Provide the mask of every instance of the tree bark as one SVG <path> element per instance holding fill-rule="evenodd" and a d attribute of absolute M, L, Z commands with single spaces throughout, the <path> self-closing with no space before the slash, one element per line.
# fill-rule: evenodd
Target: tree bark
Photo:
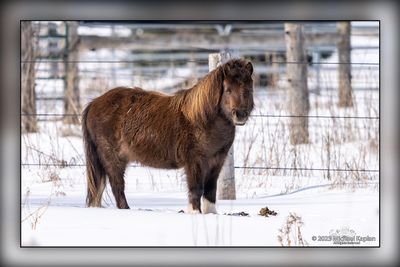
<path fill-rule="evenodd" d="M 351 78 L 351 43 L 350 39 L 351 33 L 351 26 L 350 22 L 338 22 L 337 27 L 339 38 L 338 45 L 337 43 L 339 58 L 338 74 L 339 88 L 339 98 L 338 107 L 352 107 L 353 105 L 352 95 Z"/>
<path fill-rule="evenodd" d="M 233 145 L 232 145 L 225 160 L 224 164 L 218 178 L 217 185 L 217 198 L 221 200 L 232 200 L 236 199 L 235 179 L 234 160 L 234 149 Z M 211 71 L 216 68 L 220 64 L 222 64 L 229 60 L 230 56 L 226 53 L 222 53 L 218 54 L 209 54 L 209 70 Z"/>
<path fill-rule="evenodd" d="M 26 115 L 21 115 L 22 128 L 22 132 L 26 133 L 33 132 L 37 132 L 38 130 L 36 114 L 36 102 L 35 83 L 34 40 L 34 32 L 33 28 L 32 23 L 24 20 L 21 24 L 21 83 L 21 113 Z"/>
<path fill-rule="evenodd" d="M 79 53 L 78 47 L 79 43 L 79 38 L 77 30 L 78 28 L 78 22 L 67 22 L 67 40 L 65 60 L 65 70 L 66 70 L 64 98 L 65 103 L 64 108 L 66 116 L 64 116 L 63 121 L 64 124 L 80 124 L 79 116 L 69 116 L 69 114 L 80 114 L 80 110 L 81 112 L 79 97 L 80 99 L 79 84 L 79 71 L 78 67 Z"/>
<path fill-rule="evenodd" d="M 48 43 L 47 52 L 48 50 L 48 57 L 51 59 L 59 59 L 60 57 L 60 50 L 57 39 L 49 38 Z M 53 61 L 51 62 L 50 63 L 50 75 L 49 73 L 50 78 L 55 78 L 59 77 L 59 64 L 57 61 Z M 57 34 L 57 24 L 53 22 L 49 22 L 48 27 L 48 35 L 49 37 L 56 36 Z"/>
<path fill-rule="evenodd" d="M 279 69 L 279 64 L 280 58 L 278 54 L 276 53 L 272 53 L 271 58 L 272 63 L 271 63 L 273 70 L 272 76 L 271 79 L 271 87 L 275 89 L 277 89 L 280 76 Z"/>
<path fill-rule="evenodd" d="M 309 100 L 309 95 L 307 83 L 307 59 L 304 41 L 303 27 L 301 24 L 293 23 L 285 23 L 286 52 L 287 58 L 287 79 L 289 87 L 289 100 L 288 104 L 289 110 L 291 116 L 289 128 L 290 130 L 290 141 L 292 145 L 308 143 L 309 141 L 308 124 L 308 115 L 310 107 Z"/>

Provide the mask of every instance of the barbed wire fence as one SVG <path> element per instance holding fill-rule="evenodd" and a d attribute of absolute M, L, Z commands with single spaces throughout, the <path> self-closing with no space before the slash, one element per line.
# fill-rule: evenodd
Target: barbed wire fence
<path fill-rule="evenodd" d="M 339 119 L 374 120 L 379 122 L 380 118 L 379 116 L 337 116 L 315 115 L 293 115 L 271 114 L 253 114 L 249 117 L 260 118 L 298 118 L 321 119 Z M 350 172 L 355 171 L 376 173 L 380 171 L 377 169 L 356 169 L 358 170 L 350 169 L 339 169 L 317 168 L 302 168 L 280 167 L 247 166 L 235 166 L 235 169 L 251 169 L 274 170 L 290 170 L 320 171 L 343 172 Z M 85 164 L 63 163 L 59 164 L 39 163 L 29 163 L 23 162 L 20 166 L 59 167 L 85 167 Z M 68 114 L 46 113 L 38 113 L 34 114 L 19 114 L 22 116 L 51 117 L 81 117 L 81 114 Z M 375 66 L 379 66 L 379 63 L 350 63 L 328 62 L 329 63 L 321 62 L 312 62 L 312 64 L 327 64 L 332 65 L 347 64 L 356 65 Z M 80 63 L 130 63 L 134 61 L 103 61 L 76 61 Z M 282 64 L 311 64 L 308 62 L 286 62 L 278 61 Z M 131 168 L 135 168 L 146 167 L 140 165 L 127 165 Z M 20 63 L 35 63 L 36 61 L 23 61 Z M 193 62 L 205 62 L 207 61 L 187 60 Z M 39 119 L 39 121 L 53 121 L 46 119 Z M 186 78 L 186 76 L 182 76 L 182 78 Z M 59 62 L 65 62 L 64 60 Z M 43 60 L 38 61 L 43 62 Z"/>
<path fill-rule="evenodd" d="M 254 166 L 235 166 L 235 169 L 246 169 L 269 170 L 286 170 L 290 171 L 299 170 L 307 171 L 342 172 L 352 172 L 356 171 L 361 172 L 366 172 L 377 173 L 380 171 L 377 169 L 346 169 L 324 168 L 303 168 L 299 167 L 295 168 L 291 167 L 276 167 Z M 301 117 L 305 117 L 313 119 L 350 119 L 371 120 L 375 120 L 379 121 L 381 117 L 377 116 L 335 116 L 313 115 L 302 116 L 288 115 L 262 114 L 254 114 L 249 117 L 264 118 L 284 118 Z M 20 166 L 28 166 L 51 167 L 60 167 L 64 168 L 69 167 L 86 167 L 86 164 L 66 163 L 68 162 L 58 163 L 29 163 L 23 162 Z M 50 113 L 46 114 L 21 114 L 21 116 L 57 116 L 61 117 L 68 116 L 73 116 L 80 117 L 82 114 L 53 114 Z M 133 168 L 138 168 L 145 167 L 147 166 L 129 164 L 128 167 Z"/>

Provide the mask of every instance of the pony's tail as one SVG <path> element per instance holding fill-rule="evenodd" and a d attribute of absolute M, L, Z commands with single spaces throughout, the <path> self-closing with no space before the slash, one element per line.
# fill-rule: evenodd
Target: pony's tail
<path fill-rule="evenodd" d="M 91 104 L 89 104 L 83 112 L 82 117 L 82 124 L 83 138 L 85 153 L 86 160 L 87 182 L 87 194 L 86 203 L 88 207 L 101 207 L 102 194 L 104 190 L 106 182 L 106 173 L 104 168 L 98 156 L 96 143 L 94 141 L 88 130 L 87 125 L 87 117 Z"/>

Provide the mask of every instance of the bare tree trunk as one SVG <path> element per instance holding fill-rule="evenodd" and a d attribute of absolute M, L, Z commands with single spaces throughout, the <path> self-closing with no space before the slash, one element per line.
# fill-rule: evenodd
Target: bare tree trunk
<path fill-rule="evenodd" d="M 21 116 L 22 128 L 22 132 L 38 132 L 37 120 L 35 115 L 36 113 L 36 104 L 35 83 L 34 42 L 34 32 L 33 28 L 32 23 L 24 20 L 21 24 L 21 61 L 23 61 L 21 64 L 21 109 L 21 113 L 26 115 Z"/>
<path fill-rule="evenodd" d="M 315 93 L 318 95 L 320 95 L 321 87 L 321 64 L 319 64 L 321 60 L 320 52 L 319 51 L 315 51 L 313 54 L 313 64 L 315 61 L 316 79 L 316 84 Z"/>
<path fill-rule="evenodd" d="M 280 58 L 277 53 L 272 53 L 271 58 L 272 63 L 271 63 L 273 70 L 272 76 L 271 79 L 271 87 L 274 87 L 272 88 L 277 89 L 278 85 L 279 77 L 280 76 L 279 69 L 279 62 Z"/>
<path fill-rule="evenodd" d="M 48 43 L 47 52 L 48 50 L 48 57 L 51 59 L 56 59 L 60 58 L 60 50 L 59 48 L 57 39 L 49 38 Z M 50 76 L 51 78 L 55 78 L 59 77 L 59 63 L 56 61 L 51 61 L 50 64 Z M 49 37 L 56 36 L 57 34 L 57 24 L 53 22 L 49 22 L 48 25 L 48 35 Z"/>
<path fill-rule="evenodd" d="M 230 200 L 236 199 L 235 181 L 234 158 L 234 150 L 233 145 L 230 149 L 226 158 L 218 179 L 217 186 L 217 195 L 218 199 L 225 200 L 229 199 Z M 209 70 L 211 71 L 216 68 L 220 64 L 222 64 L 229 60 L 229 54 L 225 53 L 218 54 L 209 54 Z"/>
<path fill-rule="evenodd" d="M 310 108 L 309 99 L 309 95 L 307 83 L 307 60 L 304 42 L 303 26 L 301 24 L 293 23 L 285 23 L 286 50 L 287 60 L 287 79 L 289 86 L 289 100 L 288 104 L 290 113 L 293 117 L 291 119 L 289 128 L 290 130 L 290 140 L 291 144 L 303 144 L 309 142 L 308 123 L 308 118 L 307 116 Z"/>
<path fill-rule="evenodd" d="M 79 42 L 79 38 L 77 30 L 78 28 L 78 22 L 67 22 L 67 37 L 66 54 L 65 61 L 66 59 L 65 68 L 66 72 L 65 83 L 65 92 L 64 96 L 65 100 L 65 104 L 64 108 L 66 116 L 62 119 L 64 124 L 79 124 L 80 122 L 78 116 L 68 116 L 68 114 L 80 114 L 81 109 L 80 106 L 79 95 L 80 97 L 79 88 L 79 73 L 78 66 L 79 52 L 78 48 Z"/>
<path fill-rule="evenodd" d="M 351 44 L 350 40 L 351 32 L 351 26 L 350 22 L 337 22 L 337 27 L 339 38 L 338 45 L 337 43 L 339 58 L 338 74 L 339 86 L 339 98 L 338 107 L 349 107 L 353 106 L 352 94 L 351 79 L 351 62 Z"/>
<path fill-rule="evenodd" d="M 188 80 L 188 84 L 187 88 L 194 86 L 198 81 L 198 72 L 196 60 L 193 54 L 190 58 L 190 62 L 189 60 L 187 64 L 190 70 L 191 74 L 189 79 Z"/>

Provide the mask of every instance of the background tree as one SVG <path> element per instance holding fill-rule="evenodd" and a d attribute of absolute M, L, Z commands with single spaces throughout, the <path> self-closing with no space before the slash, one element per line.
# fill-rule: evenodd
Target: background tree
<path fill-rule="evenodd" d="M 64 105 L 65 114 L 80 114 L 81 110 L 80 104 L 79 79 L 79 70 L 78 66 L 79 54 L 78 48 L 79 44 L 78 27 L 78 22 L 72 21 L 67 22 L 67 42 L 65 60 L 65 68 L 66 72 L 65 85 L 65 93 L 64 97 L 65 101 L 65 107 Z M 66 115 L 63 120 L 64 124 L 80 124 L 79 116 L 70 116 Z"/>
<path fill-rule="evenodd" d="M 21 24 L 21 113 L 26 115 L 21 116 L 22 128 L 22 132 L 37 132 L 38 130 L 36 114 L 36 104 L 35 81 L 35 66 L 34 59 L 35 61 L 34 48 L 34 31 L 33 27 L 32 22 L 27 21 L 23 21 Z"/>
<path fill-rule="evenodd" d="M 337 45 L 338 49 L 339 59 L 338 73 L 339 89 L 339 98 L 338 107 L 349 107 L 353 106 L 352 96 L 351 75 L 351 43 L 350 39 L 351 33 L 351 26 L 350 22 L 340 22 L 336 24 L 339 37 L 339 40 Z"/>
<path fill-rule="evenodd" d="M 289 86 L 289 99 L 288 104 L 290 115 L 292 115 L 289 127 L 290 131 L 290 140 L 291 144 L 301 144 L 309 142 L 308 123 L 308 114 L 310 109 L 308 88 L 307 83 L 307 57 L 305 49 L 303 27 L 301 24 L 295 23 L 285 23 L 286 52 L 287 62 L 287 79 Z"/>

